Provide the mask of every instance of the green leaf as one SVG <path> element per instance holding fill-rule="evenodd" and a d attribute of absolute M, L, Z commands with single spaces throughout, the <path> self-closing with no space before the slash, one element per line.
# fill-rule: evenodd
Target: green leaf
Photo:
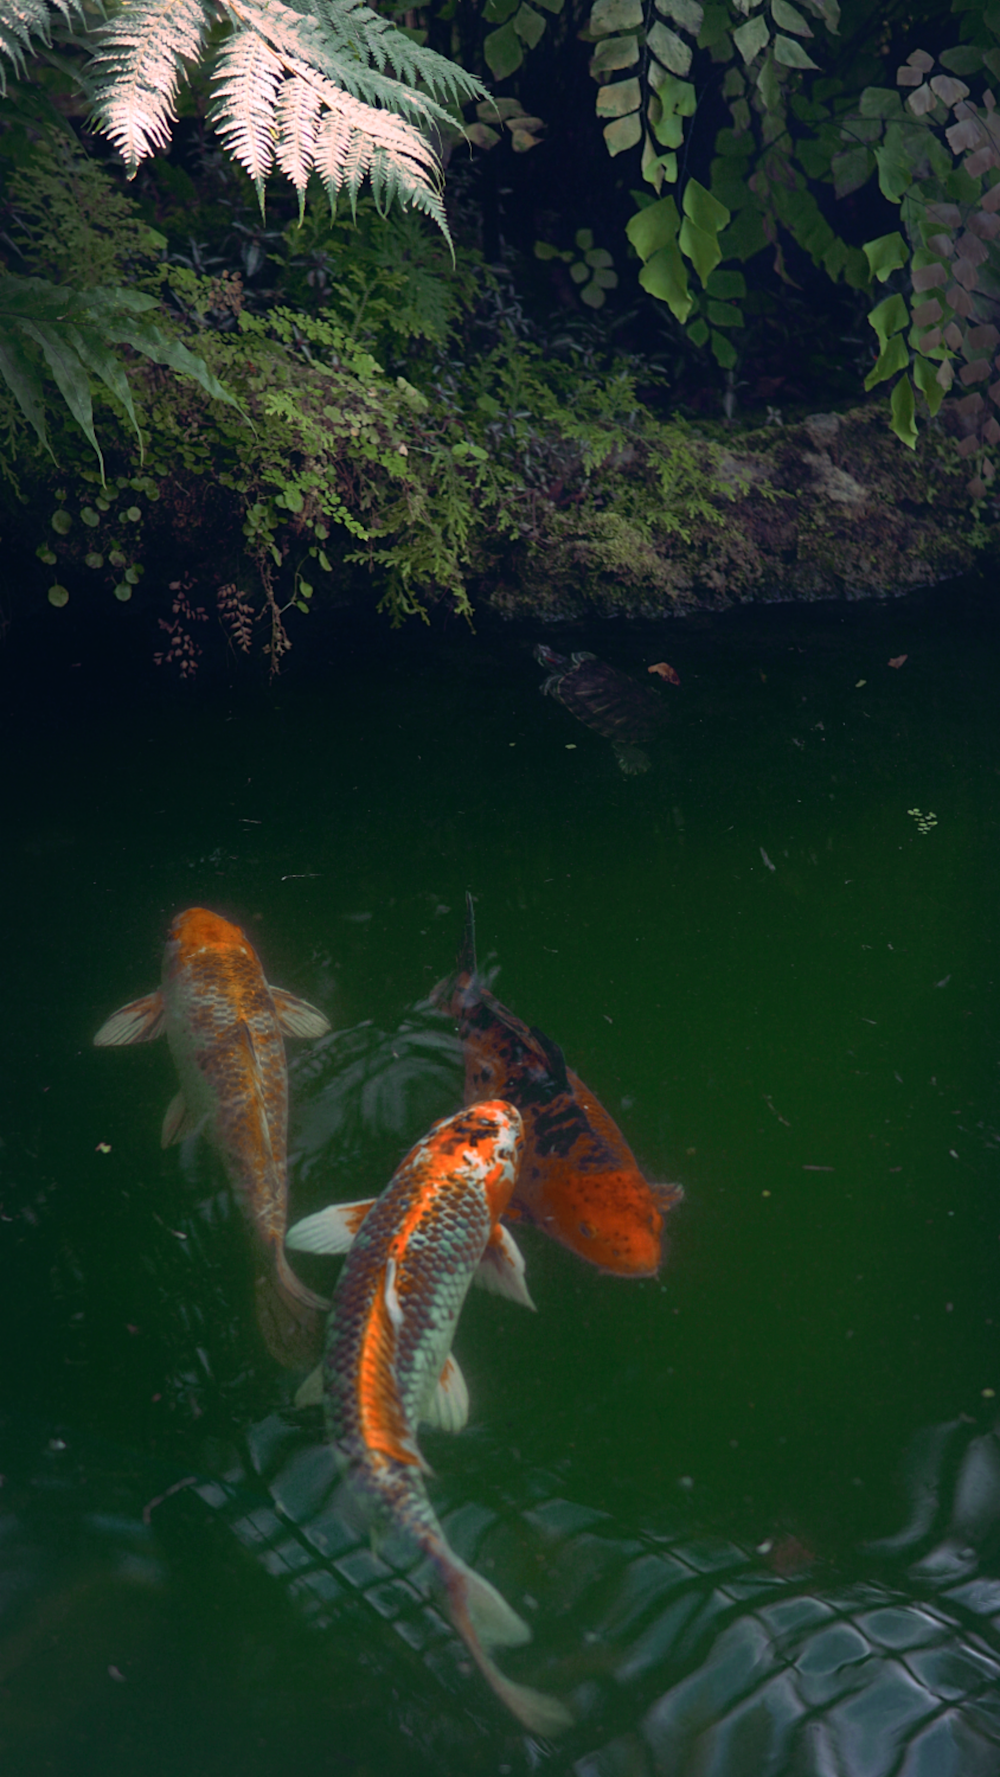
<path fill-rule="evenodd" d="M 804 37 L 814 36 L 812 29 L 796 8 L 789 4 L 787 0 L 771 0 L 771 12 L 775 24 L 780 30 Z"/>
<path fill-rule="evenodd" d="M 690 69 L 692 58 L 692 48 L 673 31 L 657 20 L 652 26 L 647 35 L 648 47 L 659 62 L 676 75 L 684 77 Z"/>
<path fill-rule="evenodd" d="M 859 108 L 861 117 L 872 119 L 895 119 L 902 116 L 902 106 L 899 94 L 893 89 L 886 89 L 878 87 L 867 87 L 862 91 Z"/>
<path fill-rule="evenodd" d="M 680 230 L 679 243 L 681 249 L 694 265 L 703 284 L 720 261 L 722 256 L 716 233 L 704 230 L 685 216 Z"/>
<path fill-rule="evenodd" d="M 599 89 L 596 99 L 596 109 L 598 117 L 622 117 L 637 110 L 641 103 L 641 90 L 638 78 L 634 77 L 625 81 L 605 85 Z"/>
<path fill-rule="evenodd" d="M 766 46 L 769 40 L 769 30 L 765 19 L 762 14 L 756 14 L 733 32 L 733 39 L 745 63 L 749 64 Z"/>
<path fill-rule="evenodd" d="M 774 51 L 775 60 L 781 65 L 794 69 L 807 69 L 816 70 L 818 66 L 795 39 L 779 33 L 775 38 Z"/>
<path fill-rule="evenodd" d="M 983 65 L 983 52 L 981 48 L 970 45 L 962 45 L 940 52 L 938 59 L 945 68 L 955 75 L 964 76 L 979 72 Z"/>
<path fill-rule="evenodd" d="M 699 0 L 655 0 L 657 10 L 662 16 L 672 18 L 674 22 L 692 36 L 697 37 L 702 28 L 704 20 L 704 8 Z"/>
<path fill-rule="evenodd" d="M 44 418 L 44 401 L 41 381 L 34 367 L 24 352 L 14 333 L 10 332 L 5 336 L 0 332 L 0 372 L 26 418 L 32 426 L 41 445 L 55 461 L 47 436 Z"/>
<path fill-rule="evenodd" d="M 709 338 L 709 328 L 704 318 L 699 317 L 696 321 L 691 324 L 688 329 L 688 336 L 694 345 L 699 348 L 705 345 Z"/>
<path fill-rule="evenodd" d="M 617 36 L 605 39 L 597 45 L 590 63 L 590 71 L 592 75 L 619 70 L 634 65 L 639 59 L 638 38 L 634 34 L 627 36 Z"/>
<path fill-rule="evenodd" d="M 499 24 L 506 22 L 516 10 L 520 0 L 487 0 L 483 12 L 483 16 L 488 23 Z"/>
<path fill-rule="evenodd" d="M 898 144 L 888 142 L 875 148 L 875 158 L 878 169 L 880 190 L 885 198 L 898 205 L 913 183 L 915 164 Z"/>
<path fill-rule="evenodd" d="M 626 236 L 642 261 L 648 261 L 657 251 L 670 245 L 675 241 L 680 225 L 680 217 L 674 199 L 668 196 L 648 205 L 631 217 L 626 228 Z"/>
<path fill-rule="evenodd" d="M 867 147 L 859 145 L 832 158 L 831 171 L 834 180 L 835 196 L 839 199 L 862 187 L 867 181 L 876 165 L 875 157 Z"/>
<path fill-rule="evenodd" d="M 603 135 L 610 155 L 614 156 L 637 145 L 642 137 L 642 126 L 639 113 L 635 112 L 630 115 L 618 118 L 604 126 Z"/>
<path fill-rule="evenodd" d="M 716 269 L 710 276 L 706 285 L 707 296 L 721 300 L 744 299 L 747 294 L 746 280 L 741 272 Z"/>
<path fill-rule="evenodd" d="M 894 432 L 907 447 L 913 449 L 917 440 L 917 430 L 915 422 L 915 406 L 912 386 L 908 376 L 903 376 L 893 389 L 890 404 L 892 417 L 891 426 Z"/>
<path fill-rule="evenodd" d="M 69 592 L 65 586 L 55 583 L 49 587 L 47 597 L 50 604 L 58 608 L 64 607 L 69 601 Z"/>
<path fill-rule="evenodd" d="M 928 408 L 932 417 L 936 415 L 944 398 L 945 391 L 937 380 L 938 365 L 917 354 L 914 360 L 913 368 L 914 380 L 927 401 Z"/>
<path fill-rule="evenodd" d="M 768 242 L 764 233 L 761 212 L 755 207 L 749 205 L 738 213 L 735 219 L 719 238 L 723 259 L 748 260 L 767 247 Z"/>
<path fill-rule="evenodd" d="M 867 318 L 877 335 L 881 350 L 885 350 L 890 337 L 908 325 L 910 319 L 906 303 L 901 295 L 897 293 L 885 299 L 870 312 Z"/>
<path fill-rule="evenodd" d="M 714 300 L 709 300 L 707 304 L 707 313 L 709 321 L 716 327 L 729 328 L 744 326 L 744 317 L 741 310 L 732 305 Z"/>
<path fill-rule="evenodd" d="M 93 411 L 89 380 L 78 354 L 66 336 L 66 329 L 61 330 L 47 322 L 35 322 L 24 318 L 19 324 L 21 329 L 39 344 L 60 391 L 73 416 L 77 421 L 98 457 L 103 483 L 104 477 L 103 459 L 93 426 Z"/>
<path fill-rule="evenodd" d="M 903 336 L 897 332 L 880 354 L 875 365 L 865 379 L 864 386 L 867 391 L 901 370 L 905 369 L 909 361 L 909 352 Z"/>
<path fill-rule="evenodd" d="M 733 369 L 737 362 L 737 353 L 732 341 L 722 334 L 713 329 L 711 333 L 711 347 L 713 354 L 720 366 L 726 369 Z"/>
<path fill-rule="evenodd" d="M 678 113 L 671 111 L 664 111 L 660 118 L 652 125 L 657 141 L 664 147 L 675 150 L 682 145 L 684 134 L 684 120 Z"/>
<path fill-rule="evenodd" d="M 884 283 L 892 272 L 905 266 L 909 259 L 909 247 L 898 232 L 894 232 L 865 243 L 863 249 L 868 262 L 871 276 Z"/>
<path fill-rule="evenodd" d="M 721 203 L 702 185 L 695 178 L 689 178 L 685 186 L 682 206 L 685 214 L 698 228 L 716 234 L 730 222 L 731 214 L 727 207 Z"/>
<path fill-rule="evenodd" d="M 687 272 L 676 243 L 672 241 L 667 245 L 659 248 L 643 267 L 639 275 L 639 284 L 653 296 L 667 303 L 676 319 L 682 324 L 686 321 L 693 305 L 688 286 Z"/>
<path fill-rule="evenodd" d="M 595 36 L 632 30 L 641 27 L 644 21 L 642 0 L 596 0 L 590 15 L 590 31 Z"/>
<path fill-rule="evenodd" d="M 756 77 L 756 85 L 765 111 L 772 112 L 778 110 L 781 104 L 782 89 L 777 73 L 777 68 L 773 54 L 769 52 L 766 56 Z"/>
<path fill-rule="evenodd" d="M 513 20 L 513 27 L 518 36 L 531 48 L 535 47 L 544 33 L 546 26 L 546 20 L 528 4 L 522 3 Z"/>
<path fill-rule="evenodd" d="M 483 53 L 488 66 L 497 80 L 505 79 L 520 66 L 523 59 L 522 45 L 512 23 L 506 23 L 499 29 L 487 35 L 483 44 Z"/>

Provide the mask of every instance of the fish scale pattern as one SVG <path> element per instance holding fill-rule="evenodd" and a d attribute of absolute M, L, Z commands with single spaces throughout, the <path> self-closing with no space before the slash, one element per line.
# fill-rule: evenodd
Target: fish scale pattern
<path fill-rule="evenodd" d="M 814 1574 L 785 1579 L 737 1544 L 680 1530 L 623 1536 L 605 1513 L 554 1493 L 552 1476 L 518 1474 L 519 1505 L 499 1509 L 461 1500 L 440 1516 L 455 1551 L 498 1578 L 518 1601 L 517 1576 L 529 1573 L 548 1638 L 537 1641 L 532 1665 L 571 1697 L 579 1726 L 546 1764 L 557 1777 L 836 1777 L 996 1777 L 1000 1767 L 1000 1579 L 974 1564 L 975 1550 L 948 1550 L 948 1514 L 970 1472 L 982 1466 L 982 1438 L 970 1438 L 938 1516 L 946 1536 L 893 1576 L 826 1585 Z M 386 1543 L 376 1556 L 342 1513 L 332 1459 L 292 1415 L 273 1414 L 248 1440 L 248 1466 L 199 1489 L 202 1501 L 227 1518 L 235 1536 L 285 1588 L 307 1620 L 321 1629 L 356 1612 L 358 1622 L 380 1620 L 389 1638 L 381 1650 L 387 1676 L 394 1671 L 393 1644 L 404 1646 L 435 1682 L 423 1699 L 427 1736 L 444 1694 L 463 1694 L 461 1650 L 448 1624 L 428 1601 L 425 1573 L 411 1555 Z M 468 1722 L 472 1739 L 490 1730 Z"/>

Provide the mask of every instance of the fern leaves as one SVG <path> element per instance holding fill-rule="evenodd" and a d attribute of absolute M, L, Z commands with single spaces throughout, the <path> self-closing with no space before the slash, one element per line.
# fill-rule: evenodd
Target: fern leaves
<path fill-rule="evenodd" d="M 303 0 L 299 11 L 276 0 L 129 0 L 105 29 L 96 67 L 98 123 L 113 140 L 130 172 L 169 138 L 184 63 L 199 60 L 208 30 L 228 26 L 215 62 L 212 118 L 228 152 L 246 169 L 262 195 L 264 179 L 276 162 L 303 199 L 310 173 L 318 173 L 333 204 L 345 188 L 353 202 L 366 176 L 381 206 L 397 201 L 426 211 L 448 233 L 440 195 L 441 169 L 428 132 L 453 127 L 454 117 L 446 107 L 484 96 L 479 82 L 449 60 L 416 44 L 360 0 Z"/>
<path fill-rule="evenodd" d="M 34 53 L 39 39 L 46 47 L 51 47 L 53 14 L 57 12 L 67 24 L 75 14 L 82 19 L 84 10 L 82 0 L 52 0 L 52 6 L 45 0 L 0 0 L 0 95 L 7 95 L 7 72 L 3 58 L 12 64 L 15 74 L 22 78 L 26 71 L 25 52 Z"/>
<path fill-rule="evenodd" d="M 103 382 L 124 409 L 141 443 L 141 435 L 123 362 L 112 348 L 126 344 L 151 360 L 191 376 L 210 395 L 235 407 L 239 405 L 202 361 L 179 340 L 164 334 L 146 315 L 158 306 L 155 298 L 120 288 L 76 291 L 34 277 L 0 276 L 0 373 L 43 447 L 52 454 L 45 422 L 45 395 L 39 355 L 43 358 L 66 403 L 94 449 L 103 474 L 103 459 L 93 422 L 92 376 Z"/>

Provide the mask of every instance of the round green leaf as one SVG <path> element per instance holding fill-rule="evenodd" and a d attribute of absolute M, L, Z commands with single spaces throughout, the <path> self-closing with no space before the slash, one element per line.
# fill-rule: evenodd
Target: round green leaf
<path fill-rule="evenodd" d="M 60 584 L 56 583 L 49 587 L 47 595 L 48 602 L 55 607 L 60 608 L 67 604 L 70 596 L 68 589 Z"/>
<path fill-rule="evenodd" d="M 54 565 L 57 560 L 57 556 L 47 543 L 42 543 L 37 546 L 35 551 L 36 555 L 41 561 L 47 565 Z"/>
<path fill-rule="evenodd" d="M 71 515 L 61 506 L 51 517 L 51 527 L 60 535 L 65 536 L 70 531 L 72 524 Z"/>
<path fill-rule="evenodd" d="M 606 300 L 604 291 L 595 281 L 588 284 L 580 293 L 581 301 L 589 307 L 596 310 L 603 306 Z"/>
<path fill-rule="evenodd" d="M 121 602 L 128 602 L 132 596 L 132 586 L 127 581 L 123 581 L 115 586 L 113 590 L 115 598 Z"/>
<path fill-rule="evenodd" d="M 102 554 L 95 551 L 87 553 L 85 557 L 85 564 L 92 569 L 98 569 L 102 567 L 104 562 L 104 558 Z"/>
<path fill-rule="evenodd" d="M 584 262 L 578 261 L 570 266 L 570 276 L 573 282 L 579 285 L 586 283 L 590 275 L 589 269 Z"/>
<path fill-rule="evenodd" d="M 127 508 L 124 516 L 131 522 L 137 522 L 141 519 L 142 513 L 139 507 L 133 505 Z"/>
<path fill-rule="evenodd" d="M 97 527 L 100 523 L 100 513 L 91 507 L 88 506 L 81 509 L 81 518 L 84 524 L 91 528 Z"/>

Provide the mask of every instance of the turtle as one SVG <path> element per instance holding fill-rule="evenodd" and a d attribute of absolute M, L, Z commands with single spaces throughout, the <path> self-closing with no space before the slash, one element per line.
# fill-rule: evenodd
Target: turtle
<path fill-rule="evenodd" d="M 667 714 L 659 695 L 588 651 L 576 651 L 567 658 L 541 642 L 533 648 L 534 659 L 551 669 L 540 690 L 563 704 L 579 721 L 611 741 L 619 767 L 627 776 L 645 772 L 651 767 L 647 754 L 635 743 L 652 739 Z"/>

